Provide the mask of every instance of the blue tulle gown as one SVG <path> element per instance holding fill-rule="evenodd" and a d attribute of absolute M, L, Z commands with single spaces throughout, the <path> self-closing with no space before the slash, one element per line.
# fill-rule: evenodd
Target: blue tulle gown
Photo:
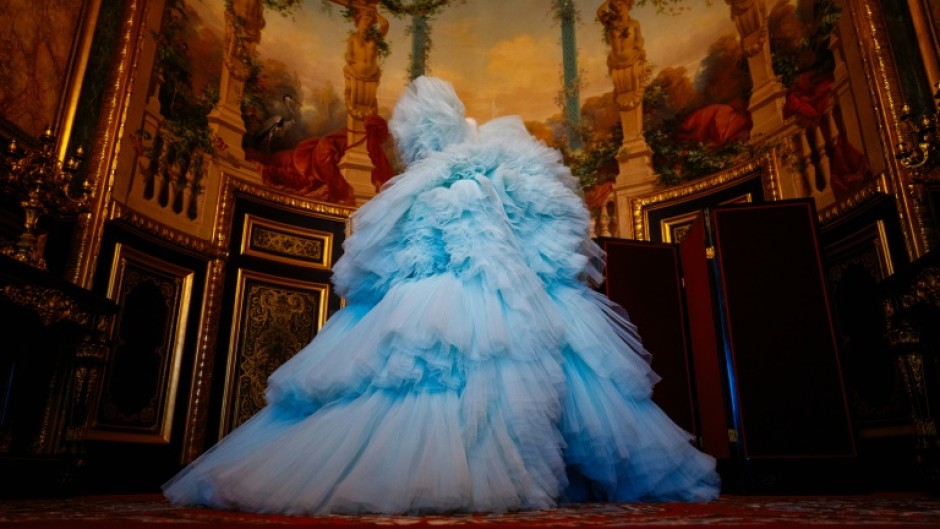
<path fill-rule="evenodd" d="M 464 107 L 447 82 L 423 76 L 407 86 L 389 123 L 406 170 L 353 215 L 353 230 L 334 269 L 333 283 L 348 304 L 329 320 L 314 340 L 269 377 L 267 406 L 163 486 L 172 503 L 275 513 L 402 513 L 547 509 L 565 501 L 708 500 L 718 496 L 719 482 L 713 459 L 692 447 L 690 435 L 675 425 L 650 399 L 656 377 L 633 326 L 618 307 L 586 286 L 586 278 L 600 279 L 601 251 L 587 236 L 589 215 L 558 152 L 533 139 L 516 116 L 497 119 L 478 127 L 464 118 Z"/>

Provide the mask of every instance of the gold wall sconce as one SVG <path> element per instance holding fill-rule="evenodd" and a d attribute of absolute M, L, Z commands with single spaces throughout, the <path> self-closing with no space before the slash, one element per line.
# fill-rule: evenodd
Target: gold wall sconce
<path fill-rule="evenodd" d="M 936 164 L 938 153 L 934 152 L 940 148 L 940 135 L 937 130 L 940 117 L 940 83 L 934 85 L 935 91 L 933 98 L 937 101 L 937 107 L 932 113 L 915 117 L 911 109 L 907 104 L 903 105 L 899 119 L 899 137 L 896 146 L 896 158 L 904 167 L 913 170 L 915 174 L 915 179 L 923 178 L 928 170 Z"/>
<path fill-rule="evenodd" d="M 79 148 L 65 160 L 60 160 L 55 152 L 56 139 L 49 127 L 39 136 L 40 148 L 32 149 L 20 147 L 15 139 L 11 139 L 7 147 L 0 155 L 0 191 L 18 201 L 24 212 L 24 228 L 17 241 L 0 247 L 0 252 L 35 267 L 45 270 L 46 266 L 37 231 L 37 223 L 42 214 L 50 213 L 62 215 L 82 213 L 91 194 L 91 185 L 87 180 L 77 181 L 78 170 L 84 157 L 83 148 Z"/>

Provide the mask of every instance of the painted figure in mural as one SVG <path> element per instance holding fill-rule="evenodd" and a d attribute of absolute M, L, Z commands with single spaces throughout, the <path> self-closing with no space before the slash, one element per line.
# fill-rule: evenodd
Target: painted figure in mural
<path fill-rule="evenodd" d="M 615 100 L 623 110 L 630 110 L 638 105 L 642 97 L 642 83 L 646 59 L 643 39 L 639 23 L 629 15 L 634 4 L 633 0 L 606 0 L 597 10 L 597 17 L 605 29 L 605 34 L 610 47 L 607 63 L 610 74 L 614 83 Z"/>
<path fill-rule="evenodd" d="M 352 116 L 361 119 L 377 112 L 376 92 L 381 75 L 379 64 L 379 39 L 384 38 L 388 31 L 389 25 L 388 20 L 379 13 L 376 6 L 378 0 L 368 0 L 364 2 L 351 2 L 348 6 L 353 10 L 356 31 L 348 37 L 345 58 L 347 63 L 344 70 L 346 84 L 345 91 L 347 109 Z"/>
<path fill-rule="evenodd" d="M 264 150 L 245 148 L 246 160 L 260 162 L 262 180 L 265 185 L 275 189 L 333 203 L 354 204 L 355 200 L 352 187 L 343 176 L 339 168 L 339 164 L 348 146 L 347 129 L 343 128 L 335 132 L 319 137 L 304 138 L 294 148 L 270 153 Z M 372 181 L 377 192 L 394 173 L 382 147 L 389 136 L 387 123 L 379 115 L 371 115 L 364 120 L 366 150 L 372 162 Z"/>
<path fill-rule="evenodd" d="M 333 283 L 346 302 L 306 347 L 269 376 L 265 407 L 166 484 L 165 493 L 172 502 L 277 513 L 507 511 L 551 508 L 561 501 L 711 500 L 719 494 L 714 458 L 697 451 L 686 434 L 650 399 L 657 376 L 634 328 L 621 308 L 588 287 L 586 282 L 603 278 L 602 250 L 587 236 L 590 216 L 559 153 L 533 138 L 517 116 L 496 119 L 478 127 L 464 116 L 464 107 L 449 82 L 420 76 L 405 89 L 389 124 L 406 171 L 388 182 L 378 195 L 355 212 L 343 255 L 333 268 Z"/>

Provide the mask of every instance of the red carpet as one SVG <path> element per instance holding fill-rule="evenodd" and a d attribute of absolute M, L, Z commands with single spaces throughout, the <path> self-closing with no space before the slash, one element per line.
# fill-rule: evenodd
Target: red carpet
<path fill-rule="evenodd" d="M 67 499 L 1 501 L 0 506 L 0 526 L 16 529 L 35 528 L 67 529 L 71 528 L 132 529 L 181 527 L 194 529 L 236 527 L 335 528 L 348 529 L 404 527 L 408 528 L 539 529 L 558 527 L 630 528 L 679 526 L 683 527 L 746 528 L 780 529 L 787 528 L 837 529 L 847 527 L 861 527 L 869 529 L 913 527 L 940 527 L 940 498 L 918 493 L 891 493 L 853 496 L 724 496 L 716 502 L 697 503 L 578 504 L 548 511 L 504 514 L 412 516 L 330 516 L 300 517 L 264 515 L 171 506 L 161 497 L 156 495 L 79 497 Z"/>

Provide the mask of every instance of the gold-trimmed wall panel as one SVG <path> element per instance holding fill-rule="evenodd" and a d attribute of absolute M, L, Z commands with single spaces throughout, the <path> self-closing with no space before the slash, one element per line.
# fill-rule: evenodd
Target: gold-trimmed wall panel
<path fill-rule="evenodd" d="M 115 249 L 107 295 L 120 306 L 112 331 L 112 348 L 104 372 L 100 394 L 92 415 L 87 440 L 166 444 L 170 442 L 187 324 L 187 317 L 195 272 L 118 243 Z"/>
<path fill-rule="evenodd" d="M 326 321 L 330 286 L 326 284 L 280 277 L 256 271 L 240 269 L 238 273 L 235 296 L 235 306 L 230 338 L 221 430 L 224 434 L 245 421 L 265 405 L 264 392 L 268 378 L 272 372 L 310 342 Z"/>
<path fill-rule="evenodd" d="M 247 214 L 244 218 L 241 246 L 241 251 L 243 255 L 256 257 L 282 263 L 317 269 L 330 269 L 332 260 L 333 234 L 317 230 L 300 228 L 253 215 Z"/>

